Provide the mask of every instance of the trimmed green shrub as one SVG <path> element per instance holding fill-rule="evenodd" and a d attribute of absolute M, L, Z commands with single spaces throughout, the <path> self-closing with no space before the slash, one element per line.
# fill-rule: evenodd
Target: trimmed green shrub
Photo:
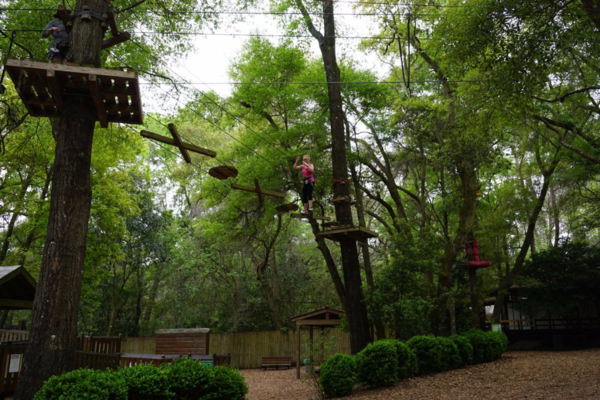
<path fill-rule="evenodd" d="M 452 335 L 449 339 L 453 341 L 457 347 L 460 357 L 461 361 L 458 367 L 462 367 L 473 363 L 473 347 L 467 338 L 459 335 Z"/>
<path fill-rule="evenodd" d="M 126 381 L 120 373 L 109 371 L 102 371 L 87 369 L 78 369 L 58 376 L 54 376 L 48 379 L 34 397 L 34 400 L 128 400 Z"/>
<path fill-rule="evenodd" d="M 415 336 L 408 340 L 406 343 L 409 348 L 413 350 L 417 358 L 417 370 L 420 375 L 425 374 L 442 371 L 444 367 L 442 359 L 443 352 L 439 342 L 434 336 Z"/>
<path fill-rule="evenodd" d="M 436 337 L 437 344 L 440 348 L 442 355 L 441 354 L 442 371 L 458 368 L 461 366 L 462 361 L 457 347 L 453 340 L 445 337 Z"/>
<path fill-rule="evenodd" d="M 355 360 L 352 356 L 343 354 L 335 354 L 327 359 L 321 367 L 319 381 L 322 390 L 327 398 L 341 397 L 350 395 L 356 380 L 356 364 Z"/>
<path fill-rule="evenodd" d="M 362 383 L 373 386 L 383 386 L 393 384 L 398 380 L 399 370 L 398 357 L 395 344 L 388 340 L 381 340 L 367 345 L 363 350 L 356 355 L 356 365 L 358 380 Z"/>
<path fill-rule="evenodd" d="M 176 395 L 177 399 L 184 400 L 194 400 L 202 398 L 207 393 L 213 377 L 210 367 L 202 366 L 200 362 L 194 360 L 179 358 L 174 361 L 172 365 L 166 367 L 167 375 L 170 385 L 170 391 Z"/>
<path fill-rule="evenodd" d="M 399 367 L 398 376 L 399 379 L 403 379 L 411 377 L 417 374 L 417 359 L 415 354 L 413 350 L 409 348 L 406 344 L 398 340 L 388 339 L 390 340 L 386 340 L 394 345 L 396 349 L 398 364 Z"/>
<path fill-rule="evenodd" d="M 126 381 L 128 388 L 128 400 L 164 400 L 174 398 L 174 394 L 169 390 L 170 384 L 166 369 L 157 367 L 153 365 L 146 365 L 140 364 L 130 368 L 126 368 L 119 371 Z"/>
<path fill-rule="evenodd" d="M 473 361 L 475 364 L 489 362 L 493 361 L 499 358 L 507 347 L 507 343 L 508 341 L 506 337 L 503 333 L 493 332 L 485 332 L 478 330 L 473 330 L 462 335 L 469 340 L 473 348 Z"/>
<path fill-rule="evenodd" d="M 207 393 L 202 398 L 202 400 L 243 400 L 248 392 L 248 388 L 243 377 L 238 370 L 225 366 L 217 366 L 210 369 L 211 375 L 209 384 L 207 388 Z"/>

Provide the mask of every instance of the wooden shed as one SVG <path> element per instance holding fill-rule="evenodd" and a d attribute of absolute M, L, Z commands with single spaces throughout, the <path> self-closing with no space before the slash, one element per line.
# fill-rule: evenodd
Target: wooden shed
<path fill-rule="evenodd" d="M 341 325 L 344 311 L 327 307 L 291 317 L 291 321 L 297 323 L 297 339 L 296 362 L 296 374 L 298 379 L 300 379 L 300 375 L 301 329 L 303 326 L 309 328 L 309 337 L 311 349 L 314 345 L 313 340 L 313 330 L 316 326 L 323 332 L 326 327 L 336 327 Z"/>
<path fill-rule="evenodd" d="M 196 355 L 207 355 L 209 350 L 209 328 L 194 328 L 190 329 L 161 329 L 156 332 L 156 342 L 155 353 L 167 355 L 185 355 L 189 354 Z"/>
<path fill-rule="evenodd" d="M 0 310 L 15 310 L 32 309 L 36 291 L 36 282 L 30 274 L 21 266 L 0 266 Z"/>

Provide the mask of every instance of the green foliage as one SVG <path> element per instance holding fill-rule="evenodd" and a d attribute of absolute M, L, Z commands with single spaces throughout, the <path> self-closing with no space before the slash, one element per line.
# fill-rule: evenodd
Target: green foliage
<path fill-rule="evenodd" d="M 176 359 L 171 365 L 166 368 L 171 391 L 175 394 L 178 399 L 187 400 L 192 400 L 199 399 L 208 393 L 211 386 L 211 379 L 212 377 L 211 368 L 202 366 L 199 362 L 189 359 Z"/>
<path fill-rule="evenodd" d="M 441 355 L 442 366 L 443 370 L 448 370 L 458 368 L 461 366 L 462 362 L 460 354 L 457 346 L 454 341 L 446 337 L 437 337 L 437 344 L 441 350 L 442 356 Z"/>
<path fill-rule="evenodd" d="M 335 354 L 327 359 L 321 367 L 319 382 L 324 393 L 327 398 L 332 398 L 345 396 L 349 396 L 352 392 L 353 387 L 356 381 L 356 363 L 355 358 L 349 355 L 341 354 Z"/>
<path fill-rule="evenodd" d="M 238 370 L 225 366 L 217 366 L 209 369 L 210 373 L 210 382 L 207 388 L 206 395 L 202 396 L 202 400 L 243 400 L 248 392 L 248 388 L 243 377 Z"/>
<path fill-rule="evenodd" d="M 460 363 L 457 368 L 473 364 L 473 347 L 467 338 L 463 336 L 459 335 L 454 335 L 448 338 L 453 341 L 457 347 L 460 358 Z"/>
<path fill-rule="evenodd" d="M 418 362 L 418 372 L 420 375 L 443 371 L 445 369 L 446 363 L 442 358 L 446 353 L 435 336 L 415 336 L 407 341 L 406 343 L 409 348 L 414 351 Z"/>
<path fill-rule="evenodd" d="M 485 332 L 478 330 L 472 330 L 463 335 L 471 344 L 473 348 L 473 363 L 476 364 L 490 362 L 499 359 L 508 346 L 508 340 L 505 334 L 501 332 L 493 332 L 489 331 Z"/>
<path fill-rule="evenodd" d="M 561 315 L 565 317 L 576 317 L 580 308 L 584 303 L 600 296 L 600 249 L 594 246 L 579 242 L 564 242 L 560 246 L 550 248 L 533 254 L 531 260 L 525 263 L 523 274 L 524 297 L 521 301 L 521 308 L 532 313 L 547 311 L 554 315 Z"/>
<path fill-rule="evenodd" d="M 409 348 L 406 344 L 398 340 L 390 339 L 386 341 L 394 345 L 396 349 L 397 361 L 399 369 L 398 372 L 398 379 L 402 379 L 407 378 L 414 376 L 417 372 L 417 359 L 415 354 L 413 350 Z"/>
<path fill-rule="evenodd" d="M 111 371 L 102 371 L 87 369 L 80 369 L 57 376 L 54 376 L 47 380 L 39 391 L 35 395 L 34 400 L 128 400 L 127 385 L 124 377 L 119 373 Z"/>
<path fill-rule="evenodd" d="M 120 370 L 120 373 L 127 383 L 128 391 L 128 400 L 165 400 L 172 399 L 175 395 L 169 390 L 170 384 L 166 369 L 157 367 L 151 364 L 147 365 L 139 364 L 138 365 Z"/>
<path fill-rule="evenodd" d="M 367 345 L 363 350 L 356 355 L 356 361 L 358 381 L 365 384 L 377 387 L 378 386 L 390 385 L 398 380 L 400 367 L 396 347 L 392 341 L 382 340 Z"/>

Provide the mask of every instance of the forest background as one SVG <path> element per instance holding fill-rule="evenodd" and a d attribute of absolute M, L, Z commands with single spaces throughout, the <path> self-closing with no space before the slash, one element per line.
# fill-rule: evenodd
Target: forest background
<path fill-rule="evenodd" d="M 481 256 L 494 266 L 478 273 L 481 305 L 498 288 L 498 303 L 509 287 L 523 280 L 530 255 L 575 241 L 594 247 L 598 241 L 599 186 L 598 95 L 600 9 L 593 1 L 490 1 L 401 3 L 385 2 L 337 2 L 370 19 L 376 28 L 371 38 L 356 38 L 351 26 L 339 25 L 335 35 L 354 51 L 338 54 L 355 220 L 380 234 L 360 247 L 364 294 L 373 330 L 405 338 L 421 333 L 463 331 L 471 326 L 469 287 L 462 246 L 471 230 L 479 240 Z M 103 52 L 104 66 L 136 68 L 145 79 L 141 92 L 165 109 L 145 115 L 146 129 L 166 135 L 168 123 L 175 123 L 184 140 L 218 152 L 216 161 L 193 155 L 193 165 L 185 164 L 173 148 L 142 140 L 138 127 L 115 124 L 95 131 L 92 161 L 92 205 L 79 314 L 79 331 L 133 336 L 152 335 L 159 328 L 209 327 L 214 331 L 234 332 L 293 328 L 288 317 L 323 306 L 345 307 L 338 245 L 314 238 L 321 227 L 277 214 L 273 198 L 260 207 L 255 196 L 235 190 L 206 174 L 210 167 L 225 163 L 239 169 L 238 183 L 249 185 L 257 178 L 263 188 L 287 193 L 287 201 L 298 203 L 301 184 L 292 166 L 296 157 L 308 153 L 316 167 L 316 214 L 333 215 L 330 127 L 323 61 L 309 49 L 313 40 L 301 11 L 305 6 L 319 28 L 321 2 L 286 1 L 234 4 L 156 1 L 116 2 L 121 29 L 132 32 L 132 40 Z M 7 90 L 0 100 L 0 129 L 3 153 L 0 157 L 0 265 L 23 265 L 35 277 L 39 271 L 48 215 L 55 146 L 51 121 L 29 117 L 10 81 L 4 80 Z M 231 81 L 239 82 L 227 96 L 191 85 L 174 69 L 179 59 L 193 51 L 195 33 L 232 25 L 257 15 L 270 15 L 278 22 L 279 36 L 240 38 L 245 43 L 228 68 Z M 11 56 L 45 59 L 48 43 L 39 36 L 57 5 L 49 1 L 2 1 L 2 51 L 4 56 L 13 30 L 18 31 Z M 26 312 L 3 313 L 2 326 L 29 316 Z M 377 71 L 363 67 L 361 52 L 380 61 Z"/>

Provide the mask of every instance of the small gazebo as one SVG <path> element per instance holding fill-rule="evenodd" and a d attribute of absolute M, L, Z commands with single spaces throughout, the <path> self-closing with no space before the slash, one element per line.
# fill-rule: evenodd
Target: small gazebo
<path fill-rule="evenodd" d="M 313 346 L 313 329 L 317 326 L 323 334 L 324 329 L 328 327 L 335 327 L 341 324 L 344 311 L 327 307 L 291 317 L 291 321 L 297 324 L 297 336 L 296 369 L 296 373 L 298 380 L 300 377 L 301 329 L 303 326 L 309 328 L 309 335 L 311 347 Z"/>
<path fill-rule="evenodd" d="M 36 291 L 36 282 L 32 276 L 21 266 L 0 266 L 0 310 L 17 310 L 32 309 Z"/>

